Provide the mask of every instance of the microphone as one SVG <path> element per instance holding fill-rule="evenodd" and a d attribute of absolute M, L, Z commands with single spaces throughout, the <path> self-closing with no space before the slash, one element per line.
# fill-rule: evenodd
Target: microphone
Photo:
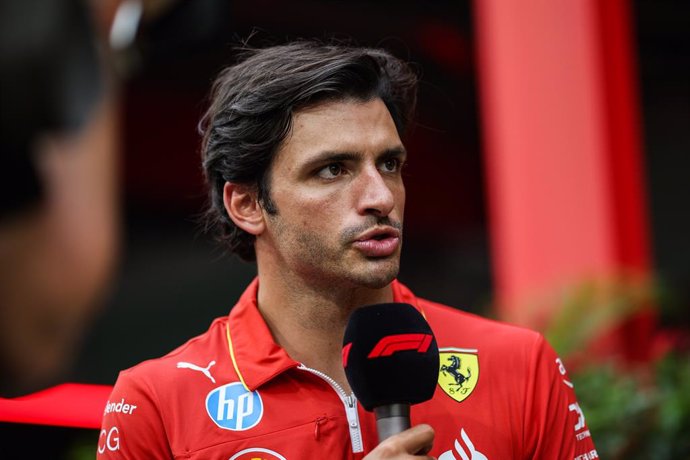
<path fill-rule="evenodd" d="M 362 307 L 354 311 L 346 328 L 343 344 L 343 364 L 348 382 L 363 407 L 368 411 L 374 411 L 376 417 L 379 442 L 410 427 L 410 406 L 431 399 L 437 384 L 439 369 L 439 355 L 437 343 L 429 325 L 420 313 L 411 305 L 403 303 L 387 303 Z"/>

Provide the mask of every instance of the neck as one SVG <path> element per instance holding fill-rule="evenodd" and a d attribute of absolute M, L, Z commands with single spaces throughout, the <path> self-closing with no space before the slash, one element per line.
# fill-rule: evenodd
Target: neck
<path fill-rule="evenodd" d="M 283 347 L 291 358 L 311 368 L 323 372 L 335 380 L 344 388 L 349 391 L 341 361 L 342 339 L 350 314 L 357 308 L 365 305 L 392 301 L 393 296 L 390 285 L 380 289 L 372 289 L 354 286 L 335 286 L 332 282 L 320 284 L 311 282 L 293 274 L 287 275 L 283 273 L 278 274 L 259 268 L 258 308 L 272 333 L 276 343 Z"/>

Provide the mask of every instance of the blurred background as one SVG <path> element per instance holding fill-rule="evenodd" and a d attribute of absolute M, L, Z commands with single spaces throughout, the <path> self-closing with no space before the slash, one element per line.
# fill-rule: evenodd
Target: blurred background
<path fill-rule="evenodd" d="M 690 427 L 690 269 L 690 215 L 688 211 L 690 156 L 690 4 L 644 0 L 475 1 L 377 1 L 298 0 L 290 1 L 170 0 L 110 1 L 54 3 L 86 5 L 98 50 L 100 75 L 79 81 L 102 81 L 78 130 L 87 131 L 103 110 L 106 144 L 87 144 L 104 171 L 87 175 L 108 189 L 102 202 L 81 203 L 85 209 L 105 209 L 111 218 L 86 214 L 74 217 L 86 231 L 73 244 L 86 244 L 99 234 L 101 261 L 83 273 L 100 272 L 68 333 L 73 338 L 58 366 L 25 385 L 33 391 L 63 382 L 112 385 L 121 369 L 164 354 L 207 328 L 212 319 L 226 314 L 255 273 L 255 266 L 228 256 L 200 228 L 197 219 L 205 204 L 197 128 L 211 83 L 218 71 L 235 60 L 234 46 L 275 44 L 298 38 L 338 39 L 360 45 L 382 47 L 413 63 L 422 73 L 417 121 L 405 142 L 411 154 L 406 174 L 407 202 L 401 280 L 419 295 L 470 311 L 540 329 L 566 360 L 601 458 L 690 459 Z M 0 437 L 13 440 L 7 458 L 93 458 L 99 430 L 1 422 Z M 11 258 L 18 218 L 26 208 L 45 201 L 52 188 L 35 186 L 25 204 L 16 198 L 0 222 L 0 254 L 6 290 L 16 262 Z M 12 174 L 2 191 L 17 197 L 27 176 Z M 10 34 L 1 45 L 6 50 L 17 45 Z M 79 272 L 66 259 L 60 265 L 62 271 Z M 47 331 L 60 315 L 55 313 L 41 326 Z M 3 314 L 5 338 L 12 316 Z M 96 151 L 113 151 L 112 157 L 99 158 Z M 36 72 L 23 78 L 33 86 Z M 77 195 L 94 196 L 86 187 Z M 28 175 L 40 184 L 41 174 Z"/>

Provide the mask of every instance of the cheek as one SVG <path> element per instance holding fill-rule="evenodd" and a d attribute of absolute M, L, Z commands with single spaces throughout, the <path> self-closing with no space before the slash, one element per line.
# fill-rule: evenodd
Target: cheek
<path fill-rule="evenodd" d="M 312 234 L 320 232 L 322 237 L 331 234 L 336 230 L 332 227 L 338 223 L 342 217 L 342 213 L 345 208 L 341 198 L 343 194 L 328 194 L 330 195 L 316 196 L 285 197 L 284 206 L 279 208 L 279 212 L 283 209 L 286 211 L 281 213 L 285 219 L 294 222 L 298 227 L 296 231 L 301 229 Z"/>
<path fill-rule="evenodd" d="M 307 214 L 307 218 L 325 218 L 332 215 L 338 211 L 342 212 L 347 209 L 346 196 L 348 195 L 346 190 L 332 190 L 334 191 L 310 194 L 299 199 L 300 206 L 305 214 Z"/>
<path fill-rule="evenodd" d="M 404 214 L 406 195 L 405 187 L 401 184 L 399 188 L 393 192 L 397 203 L 398 212 L 401 218 Z"/>

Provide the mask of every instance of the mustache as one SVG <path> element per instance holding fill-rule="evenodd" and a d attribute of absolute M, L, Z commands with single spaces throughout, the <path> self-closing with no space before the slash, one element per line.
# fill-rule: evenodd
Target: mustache
<path fill-rule="evenodd" d="M 389 226 L 397 229 L 400 233 L 402 239 L 403 227 L 401 222 L 392 220 L 389 216 L 379 217 L 371 216 L 368 223 L 348 228 L 344 230 L 341 236 L 341 241 L 343 244 L 347 244 L 355 240 L 358 236 L 374 227 L 381 226 Z"/>

